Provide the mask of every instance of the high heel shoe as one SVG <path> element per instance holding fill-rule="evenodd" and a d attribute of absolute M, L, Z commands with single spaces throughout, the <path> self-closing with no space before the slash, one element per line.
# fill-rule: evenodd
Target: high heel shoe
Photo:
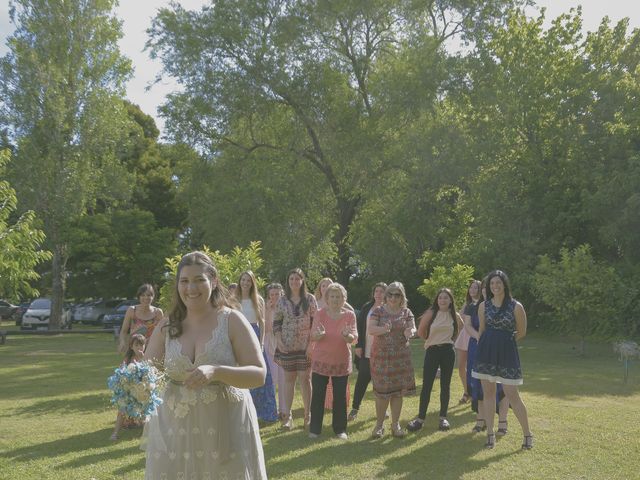
<path fill-rule="evenodd" d="M 293 414 L 288 415 L 284 414 L 282 420 L 282 422 L 280 428 L 282 430 L 289 431 L 293 428 L 292 415 Z"/>
<path fill-rule="evenodd" d="M 533 448 L 533 434 L 529 434 L 531 435 L 525 435 L 524 438 L 522 446 L 522 450 L 529 450 Z"/>
<path fill-rule="evenodd" d="M 399 423 L 395 423 L 397 424 L 392 425 L 391 429 L 392 431 L 392 436 L 398 438 L 402 438 L 406 436 L 407 434 L 406 430 L 402 429 Z"/>
<path fill-rule="evenodd" d="M 472 429 L 472 433 L 479 433 L 486 430 L 486 421 L 483 419 L 478 419 L 476 420 L 476 424 Z"/>
<path fill-rule="evenodd" d="M 304 420 L 304 430 L 308 430 L 310 426 L 311 415 L 310 414 L 306 414 Z"/>
<path fill-rule="evenodd" d="M 380 425 L 381 426 L 376 425 L 373 430 L 372 434 L 372 438 L 382 438 L 384 435 L 385 431 L 384 426 Z"/>
<path fill-rule="evenodd" d="M 496 432 L 497 437 L 498 436 L 503 436 L 507 434 L 508 432 L 508 424 L 507 420 L 503 420 L 505 421 L 499 421 L 498 423 L 498 427 L 499 427 Z"/>
<path fill-rule="evenodd" d="M 492 434 L 487 434 L 487 441 L 485 444 L 485 449 L 493 449 L 495 446 L 496 439 L 495 434 L 491 433 Z"/>

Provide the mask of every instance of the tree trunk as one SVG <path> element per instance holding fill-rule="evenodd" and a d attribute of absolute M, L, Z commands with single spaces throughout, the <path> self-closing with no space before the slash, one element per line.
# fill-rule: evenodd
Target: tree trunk
<path fill-rule="evenodd" d="M 354 220 L 357 211 L 357 207 L 360 202 L 360 197 L 350 199 L 338 198 L 337 203 L 339 222 L 339 227 L 334 238 L 338 252 L 336 279 L 340 283 L 346 287 L 352 274 L 349 263 L 350 259 L 350 251 L 349 238 L 350 228 Z"/>
<path fill-rule="evenodd" d="M 67 260 L 66 249 L 66 245 L 55 245 L 53 249 L 52 274 L 51 313 L 49 327 L 51 329 L 59 329 L 62 325 L 62 320 L 65 286 L 66 264 Z"/>

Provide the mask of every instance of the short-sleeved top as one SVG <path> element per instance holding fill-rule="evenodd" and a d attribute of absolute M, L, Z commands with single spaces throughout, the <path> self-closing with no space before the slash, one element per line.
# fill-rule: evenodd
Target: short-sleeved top
<path fill-rule="evenodd" d="M 355 315 L 352 311 L 345 309 L 337 320 L 330 317 L 326 309 L 320 309 L 314 319 L 314 329 L 321 324 L 325 330 L 325 336 L 314 344 L 311 357 L 311 370 L 316 373 L 327 376 L 344 376 L 349 375 L 352 371 L 352 359 L 350 345 L 345 342 L 342 335 L 342 331 L 347 327 L 356 340 L 358 335 L 356 324 L 356 319 Z"/>
<path fill-rule="evenodd" d="M 274 316 L 273 329 L 274 334 L 281 333 L 281 339 L 288 352 L 305 351 L 308 346 L 312 321 L 317 311 L 317 304 L 315 298 L 312 294 L 307 294 L 308 310 L 305 312 L 302 307 L 302 301 L 295 304 L 285 296 L 279 299 Z"/>

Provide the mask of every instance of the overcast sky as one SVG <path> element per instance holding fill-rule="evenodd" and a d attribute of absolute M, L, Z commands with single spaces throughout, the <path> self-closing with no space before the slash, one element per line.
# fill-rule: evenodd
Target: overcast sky
<path fill-rule="evenodd" d="M 120 43 L 121 51 L 133 61 L 135 73 L 127 88 L 127 95 L 130 100 L 140 106 L 143 111 L 156 117 L 159 126 L 162 130 L 162 121 L 156 115 L 156 109 L 163 101 L 166 94 L 177 87 L 169 78 L 166 82 L 154 85 L 148 92 L 146 88 L 154 78 L 160 69 L 160 62 L 152 62 L 143 50 L 146 39 L 146 31 L 157 9 L 168 5 L 170 0 L 120 0 L 120 5 L 117 10 L 117 15 L 124 21 L 123 28 L 124 36 Z M 608 16 L 613 22 L 629 16 L 631 28 L 640 27 L 640 2 L 628 0 L 537 0 L 538 6 L 545 7 L 547 20 L 552 19 L 578 5 L 582 5 L 584 29 L 588 31 L 596 29 L 604 16 Z M 4 55 L 7 51 L 5 43 L 6 36 L 14 29 L 9 20 L 7 0 L 0 0 L 0 55 Z M 195 9 L 210 2 L 203 0 L 178 0 L 186 9 Z"/>

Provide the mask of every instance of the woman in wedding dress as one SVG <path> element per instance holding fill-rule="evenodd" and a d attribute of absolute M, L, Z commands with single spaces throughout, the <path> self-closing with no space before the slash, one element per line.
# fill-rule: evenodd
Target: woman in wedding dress
<path fill-rule="evenodd" d="M 202 480 L 227 479 L 267 479 L 256 412 L 248 389 L 264 385 L 266 370 L 258 341 L 251 327 L 221 282 L 211 259 L 202 252 L 192 252 L 183 257 L 177 268 L 175 297 L 169 314 L 154 331 L 145 353 L 145 359 L 163 365 L 168 380 L 162 403 L 146 425 L 144 438 L 146 458 L 145 479 L 152 480 L 184 478 Z"/>

